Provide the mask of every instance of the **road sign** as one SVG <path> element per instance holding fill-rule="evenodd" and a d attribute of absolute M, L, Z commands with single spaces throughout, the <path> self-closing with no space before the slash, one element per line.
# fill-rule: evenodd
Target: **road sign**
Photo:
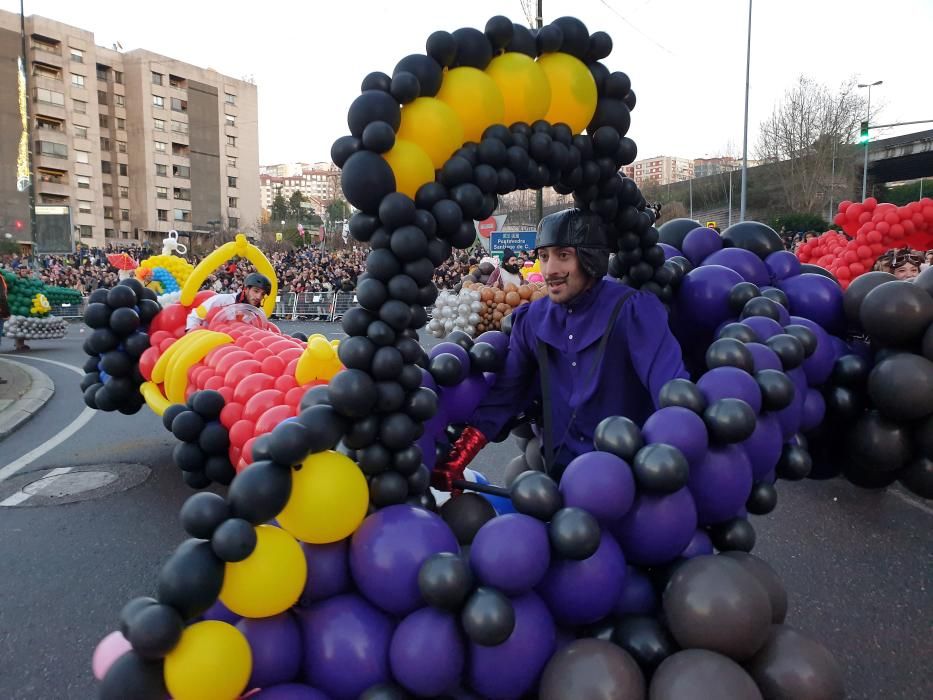
<path fill-rule="evenodd" d="M 491 233 L 490 238 L 490 252 L 501 259 L 503 250 L 508 248 L 517 254 L 520 251 L 532 251 L 534 247 L 536 232 L 532 231 L 504 232 L 496 231 Z"/>

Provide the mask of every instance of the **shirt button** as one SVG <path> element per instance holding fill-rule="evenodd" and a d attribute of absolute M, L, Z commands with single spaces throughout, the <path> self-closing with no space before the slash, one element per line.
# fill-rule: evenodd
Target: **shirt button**
<path fill-rule="evenodd" d="M 572 309 L 568 309 L 568 314 L 572 314 L 573 312 L 573 310 Z"/>
<path fill-rule="evenodd" d="M 573 334 L 570 334 L 568 337 L 569 340 L 572 340 L 573 338 Z"/>
<path fill-rule="evenodd" d="M 573 367 L 576 367 L 577 363 L 575 362 L 573 362 L 571 363 Z"/>

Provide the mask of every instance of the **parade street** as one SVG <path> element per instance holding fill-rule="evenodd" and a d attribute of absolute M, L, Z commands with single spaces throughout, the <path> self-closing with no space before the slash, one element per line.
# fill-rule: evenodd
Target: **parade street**
<path fill-rule="evenodd" d="M 0 659 L 0 698 L 89 698 L 95 694 L 90 655 L 98 641 L 117 626 L 120 607 L 133 596 L 152 594 L 159 565 L 185 536 L 176 515 L 189 493 L 171 459 L 176 441 L 147 407 L 134 416 L 86 410 L 78 386 L 84 357 L 82 326 L 74 323 L 61 341 L 33 341 L 31 352 L 12 355 L 6 342 L 0 359 L 38 369 L 53 380 L 56 394 L 36 416 L 0 443 Z M 933 595 L 933 553 L 928 549 L 933 509 L 899 487 L 871 493 L 838 479 L 827 482 L 779 482 L 779 505 L 773 514 L 752 520 L 759 536 L 755 552 L 771 562 L 790 591 L 788 623 L 832 648 L 844 671 L 849 698 L 933 698 Z M 519 451 L 511 440 L 485 448 L 473 465 L 495 482 L 501 482 L 503 466 Z M 329 339 L 343 337 L 338 324 L 280 323 L 285 332 L 324 333 Z M 52 475 L 46 484 L 33 482 Z"/>

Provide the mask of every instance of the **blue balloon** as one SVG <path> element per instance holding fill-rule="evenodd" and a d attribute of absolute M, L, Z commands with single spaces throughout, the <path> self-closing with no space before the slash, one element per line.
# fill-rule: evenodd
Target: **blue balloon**
<path fill-rule="evenodd" d="M 788 251 L 779 251 L 770 254 L 765 259 L 765 264 L 769 271 L 774 281 L 779 281 L 797 275 L 801 273 L 801 263 L 794 254 Z"/>
<path fill-rule="evenodd" d="M 704 261 L 704 265 L 720 265 L 738 272 L 745 281 L 751 282 L 759 286 L 767 286 L 770 282 L 770 275 L 763 261 L 753 252 L 740 248 L 733 247 L 722 249 L 709 255 Z"/>
<path fill-rule="evenodd" d="M 723 243 L 719 234 L 714 229 L 703 227 L 699 227 L 689 232 L 685 237 L 682 246 L 685 255 L 694 266 L 698 266 L 710 255 L 722 249 Z"/>
<path fill-rule="evenodd" d="M 841 287 L 834 281 L 822 275 L 806 273 L 783 280 L 780 287 L 788 297 L 791 314 L 808 318 L 821 326 L 831 334 L 842 334 L 845 329 L 845 317 L 843 307 L 843 293 Z"/>

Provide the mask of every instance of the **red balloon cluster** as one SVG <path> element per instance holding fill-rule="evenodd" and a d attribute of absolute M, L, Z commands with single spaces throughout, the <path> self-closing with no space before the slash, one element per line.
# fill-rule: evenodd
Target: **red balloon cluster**
<path fill-rule="evenodd" d="M 796 255 L 803 263 L 814 263 L 832 272 L 844 288 L 856 277 L 871 270 L 876 259 L 888 250 L 908 247 L 923 251 L 933 248 L 933 200 L 927 198 L 899 207 L 889 203 L 879 204 L 875 198 L 871 197 L 860 203 L 844 201 L 839 204 L 839 212 L 833 220 L 848 236 L 832 230 L 801 246 Z"/>

